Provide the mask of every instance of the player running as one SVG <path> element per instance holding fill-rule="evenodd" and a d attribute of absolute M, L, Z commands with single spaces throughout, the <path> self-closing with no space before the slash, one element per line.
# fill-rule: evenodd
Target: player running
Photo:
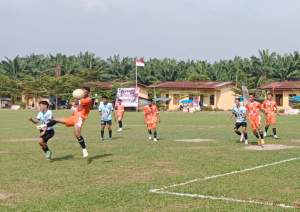
<path fill-rule="evenodd" d="M 147 126 L 148 131 L 149 135 L 149 140 L 152 140 L 152 132 L 154 137 L 153 139 L 156 143 L 158 141 L 157 136 L 157 123 L 160 122 L 160 118 L 157 105 L 155 103 L 151 98 L 149 105 L 144 106 L 144 121 Z"/>
<path fill-rule="evenodd" d="M 247 112 L 248 117 L 250 121 L 252 130 L 254 135 L 255 135 L 258 140 L 258 145 L 261 145 L 263 148 L 264 142 L 264 137 L 262 129 L 261 131 L 260 120 L 261 120 L 260 111 L 262 108 L 260 103 L 256 101 L 255 100 L 255 96 L 250 94 L 249 101 L 246 106 Z"/>
<path fill-rule="evenodd" d="M 123 120 L 125 109 L 121 99 L 118 99 L 115 105 L 115 113 L 116 121 L 118 121 L 118 127 L 119 127 L 117 131 L 120 132 L 123 130 Z"/>
<path fill-rule="evenodd" d="M 88 152 L 86 147 L 85 140 L 81 134 L 81 131 L 84 124 L 87 119 L 90 112 L 90 108 L 92 104 L 92 100 L 89 96 L 90 92 L 90 88 L 86 87 L 83 87 L 84 93 L 85 93 L 83 98 L 81 99 L 77 99 L 75 100 L 75 104 L 73 106 L 73 112 L 72 116 L 68 117 L 69 118 L 54 119 L 50 121 L 47 125 L 48 127 L 53 126 L 58 123 L 63 124 L 67 127 L 74 127 L 74 134 L 80 145 L 82 149 L 83 156 L 84 158 L 88 157 Z"/>
<path fill-rule="evenodd" d="M 40 111 L 37 116 L 36 118 L 29 118 L 29 122 L 30 121 L 35 124 L 40 124 L 42 125 L 36 127 L 40 130 L 40 137 L 39 144 L 44 152 L 47 160 L 51 160 L 52 156 L 52 152 L 49 148 L 47 144 L 48 141 L 53 137 L 55 133 L 53 127 L 47 127 L 46 124 L 53 119 L 53 115 L 51 110 L 49 110 L 49 103 L 46 101 L 40 101 L 39 103 L 39 107 Z"/>
<path fill-rule="evenodd" d="M 267 99 L 263 102 L 262 107 L 264 111 L 266 119 L 266 123 L 265 127 L 264 136 L 265 138 L 267 136 L 267 132 L 269 128 L 269 126 L 272 126 L 273 134 L 273 138 L 278 139 L 276 127 L 276 120 L 277 110 L 278 110 L 276 102 L 273 99 L 273 95 L 272 93 L 268 93 L 267 95 Z"/>
<path fill-rule="evenodd" d="M 234 130 L 235 133 L 240 136 L 240 142 L 245 142 L 245 144 L 248 144 L 247 126 L 247 113 L 245 107 L 240 104 L 240 99 L 238 98 L 235 99 L 235 104 L 232 110 L 232 115 L 235 116 L 236 120 Z M 242 127 L 242 132 L 239 131 L 239 128 Z"/>
<path fill-rule="evenodd" d="M 108 97 L 106 96 L 102 96 L 102 101 L 100 104 L 98 109 L 101 114 L 101 140 L 99 141 L 104 141 L 104 131 L 106 127 L 106 125 L 109 133 L 109 141 L 112 141 L 112 118 L 114 109 L 112 103 L 109 103 L 108 101 Z"/>

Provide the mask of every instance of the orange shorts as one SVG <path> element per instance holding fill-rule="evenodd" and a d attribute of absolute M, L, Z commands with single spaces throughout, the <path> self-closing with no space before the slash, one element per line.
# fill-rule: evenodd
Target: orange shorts
<path fill-rule="evenodd" d="M 276 123 L 276 114 L 272 113 L 270 113 L 268 114 L 267 112 L 266 117 L 266 125 L 275 125 Z"/>
<path fill-rule="evenodd" d="M 260 116 L 250 116 L 249 118 L 251 126 L 252 129 L 255 130 L 259 129 L 260 127 L 260 123 L 261 119 Z"/>
<path fill-rule="evenodd" d="M 65 124 L 67 127 L 71 127 L 75 126 L 79 128 L 81 128 L 84 122 L 84 119 L 81 117 L 79 116 L 73 115 L 65 119 Z"/>
<path fill-rule="evenodd" d="M 147 128 L 148 130 L 155 129 L 156 129 L 157 125 L 156 123 L 147 123 Z"/>

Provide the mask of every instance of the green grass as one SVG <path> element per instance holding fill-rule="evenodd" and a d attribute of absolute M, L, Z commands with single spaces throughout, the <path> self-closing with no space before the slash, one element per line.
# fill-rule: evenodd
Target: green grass
<path fill-rule="evenodd" d="M 114 128 L 114 143 L 99 143 L 99 120 L 97 112 L 92 112 L 82 132 L 86 139 L 90 156 L 88 160 L 82 158 L 82 154 L 78 144 L 73 137 L 73 130 L 62 126 L 56 127 L 56 137 L 48 143 L 54 154 L 53 162 L 46 161 L 37 143 L 38 131 L 26 120 L 30 116 L 34 116 L 37 112 L 25 111 L 12 111 L 2 110 L 0 114 L 0 211 L 206 211 L 285 211 L 276 207 L 179 197 L 149 193 L 149 189 L 156 188 L 200 177 L 229 172 L 299 156 L 300 149 L 296 148 L 276 151 L 253 151 L 245 150 L 243 145 L 237 142 L 237 136 L 232 133 L 233 124 L 229 117 L 230 113 L 220 112 L 213 112 L 189 114 L 179 113 L 162 113 L 159 128 L 160 141 L 154 144 L 148 141 L 142 113 L 127 113 L 125 119 L 125 129 L 123 133 L 116 133 Z M 300 161 L 293 161 L 288 163 L 240 174 L 220 178 L 204 182 L 198 182 L 184 186 L 171 189 L 170 191 L 212 195 L 217 196 L 223 195 L 229 197 L 292 204 L 300 200 Z M 300 138 L 299 116 L 279 116 L 278 130 L 281 140 L 275 141 L 271 138 L 266 139 L 266 143 L 277 143 L 295 146 L 300 146 L 294 139 Z M 180 139 L 197 139 L 209 138 L 215 140 L 198 143 L 190 143 L 174 141 Z M 55 112 L 56 117 L 67 116 L 68 111 Z M 251 134 L 250 141 L 256 141 Z M 1 199 L 1 195 L 10 197 Z"/>

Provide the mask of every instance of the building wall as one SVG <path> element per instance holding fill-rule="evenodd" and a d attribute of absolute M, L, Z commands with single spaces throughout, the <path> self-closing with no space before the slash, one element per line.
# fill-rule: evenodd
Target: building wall
<path fill-rule="evenodd" d="M 203 101 L 204 105 L 211 106 L 214 108 L 217 108 L 225 110 L 231 109 L 234 102 L 235 95 L 231 88 L 232 87 L 224 87 L 223 89 L 217 90 L 208 91 L 206 90 L 174 90 L 164 90 L 160 89 L 162 98 L 163 97 L 169 97 L 170 101 L 168 106 L 168 110 L 173 111 L 178 109 L 180 105 L 180 100 L 184 98 L 188 98 L 190 95 L 193 96 L 198 96 L 202 95 L 204 96 Z M 214 105 L 210 105 L 210 96 L 214 94 Z"/>
<path fill-rule="evenodd" d="M 233 92 L 232 87 L 225 87 L 220 90 L 221 91 L 216 91 L 217 95 L 217 102 L 216 107 L 220 109 L 226 110 L 230 110 L 232 107 L 234 103 L 234 100 L 236 95 L 234 91 Z"/>

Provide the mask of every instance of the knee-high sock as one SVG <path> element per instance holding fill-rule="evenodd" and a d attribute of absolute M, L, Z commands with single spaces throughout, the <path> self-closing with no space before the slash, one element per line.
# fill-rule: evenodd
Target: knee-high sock
<path fill-rule="evenodd" d="M 273 135 L 276 135 L 277 133 L 277 132 L 276 128 L 271 129 L 273 130 Z"/>
<path fill-rule="evenodd" d="M 112 130 L 109 130 L 109 138 L 112 138 Z"/>
<path fill-rule="evenodd" d="M 118 121 L 119 127 L 120 128 L 122 128 L 122 121 Z"/>
<path fill-rule="evenodd" d="M 152 131 L 150 130 L 148 130 L 149 135 L 151 136 L 152 135 Z"/>
<path fill-rule="evenodd" d="M 270 126 L 265 126 L 265 132 L 267 132 L 269 127 Z"/>
<path fill-rule="evenodd" d="M 101 138 L 104 138 L 104 130 L 101 130 Z"/>
<path fill-rule="evenodd" d="M 79 143 L 82 149 L 85 149 L 86 147 L 85 141 L 83 137 L 81 135 L 78 139 L 78 143 Z"/>
<path fill-rule="evenodd" d="M 263 131 L 260 130 L 259 133 L 261 139 L 264 139 Z"/>
<path fill-rule="evenodd" d="M 235 130 L 235 133 L 240 136 L 241 134 L 242 133 L 238 130 Z"/>
<path fill-rule="evenodd" d="M 157 138 L 157 131 L 154 131 L 154 138 Z"/>
<path fill-rule="evenodd" d="M 248 134 L 246 133 L 248 132 L 244 133 L 244 137 L 246 141 L 248 138 Z"/>

